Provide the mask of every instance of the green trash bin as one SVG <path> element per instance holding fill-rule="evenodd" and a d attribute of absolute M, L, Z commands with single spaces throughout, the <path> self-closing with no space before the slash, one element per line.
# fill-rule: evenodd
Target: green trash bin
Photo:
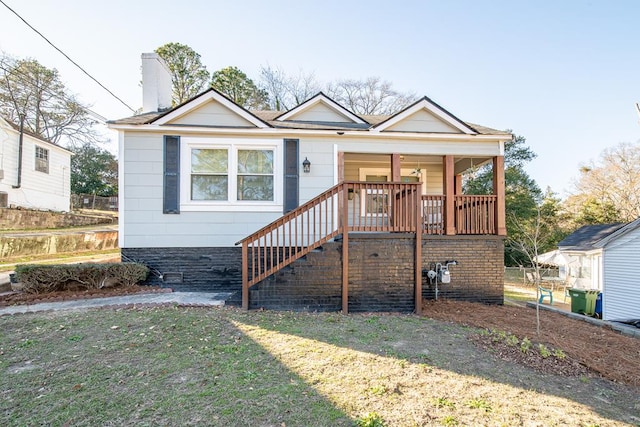
<path fill-rule="evenodd" d="M 571 300 L 571 312 L 575 313 L 585 314 L 587 307 L 586 295 L 586 291 L 582 289 L 572 288 L 568 289 Z"/>
<path fill-rule="evenodd" d="M 598 290 L 586 290 L 585 293 L 586 303 L 585 314 L 591 316 L 595 314 L 596 303 L 599 292 Z"/>

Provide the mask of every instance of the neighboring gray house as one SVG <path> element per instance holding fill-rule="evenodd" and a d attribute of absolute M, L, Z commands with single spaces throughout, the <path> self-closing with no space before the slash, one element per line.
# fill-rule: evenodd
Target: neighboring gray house
<path fill-rule="evenodd" d="M 595 246 L 603 250 L 603 279 L 602 283 L 603 301 L 603 320 L 640 320 L 640 217 L 638 219 L 620 228 L 597 242 Z"/>
<path fill-rule="evenodd" d="M 640 255 L 640 218 L 626 225 L 621 223 L 598 225 L 591 225 L 582 227 L 558 243 L 558 248 L 568 261 L 568 274 L 573 287 L 585 289 L 596 289 L 602 292 L 603 320 L 619 320 L 640 319 Z"/>
<path fill-rule="evenodd" d="M 512 139 L 512 134 L 464 122 L 425 96 L 393 116 L 359 116 L 321 93 L 288 111 L 248 111 L 212 88 L 176 107 L 171 107 L 170 78 L 162 61 L 154 54 L 143 54 L 143 114 L 109 122 L 109 127 L 119 132 L 120 245 L 123 258 L 143 262 L 155 271 L 148 283 L 186 290 L 230 292 L 230 300 L 251 309 L 256 307 L 320 310 L 381 310 L 420 311 L 422 298 L 433 294 L 433 283 L 423 278 L 423 269 L 442 268 L 449 261 L 458 261 L 438 293 L 444 297 L 493 303 L 503 303 L 503 240 L 506 233 L 504 201 L 504 144 Z M 494 187 L 490 195 L 463 195 L 460 175 L 473 166 L 493 164 Z"/>

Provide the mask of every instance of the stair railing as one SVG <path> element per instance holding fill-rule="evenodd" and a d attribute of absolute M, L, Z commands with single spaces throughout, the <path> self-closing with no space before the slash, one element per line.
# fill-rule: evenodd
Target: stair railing
<path fill-rule="evenodd" d="M 415 207 L 420 205 L 420 183 L 381 182 L 381 183 L 347 181 L 333 187 L 238 242 L 235 245 L 242 244 L 242 252 L 243 308 L 248 309 L 248 291 L 250 287 L 263 280 L 337 236 L 349 231 L 368 232 L 415 232 L 418 226 L 418 211 Z"/>

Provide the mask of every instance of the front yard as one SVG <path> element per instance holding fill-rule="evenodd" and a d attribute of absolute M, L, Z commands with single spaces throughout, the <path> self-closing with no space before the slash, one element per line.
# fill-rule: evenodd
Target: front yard
<path fill-rule="evenodd" d="M 499 358 L 491 349 L 484 350 L 467 337 L 480 337 L 479 329 L 413 315 L 351 315 L 253 311 L 245 312 L 233 308 L 143 307 L 70 312 L 55 312 L 0 317 L 0 424 L 9 426 L 28 425 L 88 425 L 343 426 L 363 425 L 410 426 L 437 425 L 578 425 L 583 426 L 640 425 L 640 388 L 599 378 L 593 371 L 574 378 L 539 372 Z M 629 357 L 638 359 L 638 340 L 630 340 Z M 508 322 L 498 329 L 508 332 Z M 494 310 L 501 307 L 478 306 Z"/>

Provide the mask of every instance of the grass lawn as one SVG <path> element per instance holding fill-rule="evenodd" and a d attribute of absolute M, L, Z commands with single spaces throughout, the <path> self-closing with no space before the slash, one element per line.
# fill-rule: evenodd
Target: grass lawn
<path fill-rule="evenodd" d="M 254 311 L 246 312 L 232 308 L 144 307 L 138 308 L 42 313 L 0 317 L 0 426 L 48 425 L 59 426 L 114 426 L 131 425 L 298 426 L 549 425 L 603 426 L 636 424 L 638 390 L 595 378 L 567 378 L 538 373 L 500 360 L 473 345 L 466 337 L 478 331 L 413 315 L 349 315 Z"/>

